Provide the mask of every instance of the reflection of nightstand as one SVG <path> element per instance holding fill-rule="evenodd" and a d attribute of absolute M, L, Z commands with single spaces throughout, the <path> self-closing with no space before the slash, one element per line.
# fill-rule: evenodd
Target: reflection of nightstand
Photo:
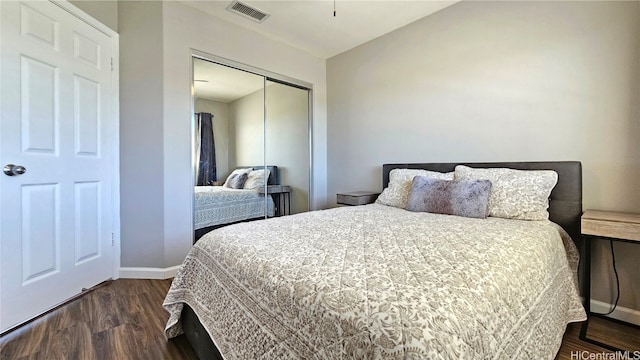
<path fill-rule="evenodd" d="M 600 342 L 587 337 L 589 317 L 596 314 L 591 313 L 591 239 L 601 239 L 615 241 L 619 241 L 640 244 L 640 214 L 597 210 L 586 210 L 581 219 L 581 228 L 582 236 L 585 241 L 585 253 L 583 271 L 585 282 L 584 296 L 585 298 L 585 308 L 588 318 L 582 325 L 579 339 L 614 351 L 621 351 L 621 349 Z M 616 321 L 625 323 L 625 322 L 618 320 Z M 629 324 L 631 327 L 636 325 Z"/>
<path fill-rule="evenodd" d="M 374 203 L 380 193 L 367 191 L 357 191 L 353 192 L 349 192 L 341 193 L 337 194 L 337 203 L 345 205 L 364 205 Z"/>
<path fill-rule="evenodd" d="M 266 191 L 267 189 L 267 194 L 272 195 L 276 207 L 276 211 L 275 216 L 280 216 L 289 215 L 291 211 L 291 200 L 290 196 L 291 190 L 290 186 L 286 185 L 268 185 Z M 264 188 L 259 188 L 257 192 L 264 194 Z"/>

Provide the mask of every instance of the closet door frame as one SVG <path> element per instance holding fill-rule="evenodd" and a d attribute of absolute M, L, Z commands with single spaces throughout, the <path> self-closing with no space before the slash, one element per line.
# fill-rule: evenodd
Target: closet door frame
<path fill-rule="evenodd" d="M 312 202 L 314 198 L 313 193 L 313 102 L 313 84 L 284 75 L 269 71 L 236 61 L 201 51 L 195 49 L 191 49 L 191 80 L 190 95 L 192 100 L 191 105 L 191 117 L 195 112 L 195 90 L 193 86 L 194 72 L 193 59 L 198 59 L 214 63 L 254 74 L 263 77 L 265 85 L 267 81 L 271 81 L 291 86 L 302 89 L 308 90 L 308 123 L 309 167 L 307 170 L 309 173 L 308 196 L 309 210 L 313 208 Z M 192 162 L 194 162 L 196 157 L 193 142 L 196 130 L 195 122 L 191 120 Z M 195 200 L 193 195 L 191 201 L 192 217 L 195 205 Z M 191 173 L 191 183 L 195 184 L 195 170 Z M 263 141 L 263 146 L 266 150 L 266 132 Z M 267 110 L 265 102 L 265 107 L 264 114 L 266 123 Z M 266 151 L 263 152 L 264 159 L 266 160 Z M 192 234 L 194 227 L 192 222 Z M 192 168 L 195 169 L 195 165 L 193 164 Z M 264 92 L 266 98 L 266 88 Z M 263 166 L 268 165 L 264 162 Z"/>

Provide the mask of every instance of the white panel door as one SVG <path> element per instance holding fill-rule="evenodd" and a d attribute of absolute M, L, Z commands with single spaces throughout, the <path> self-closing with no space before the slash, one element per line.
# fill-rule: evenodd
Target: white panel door
<path fill-rule="evenodd" d="M 112 277 L 113 262 L 112 233 L 112 193 L 115 119 L 111 113 L 111 38 L 53 3 L 46 1 L 0 1 L 1 30 L 0 101 L 0 165 L 14 164 L 25 167 L 27 172 L 11 176 L 0 173 L 0 257 L 1 261 L 0 332 L 38 315 L 82 291 Z M 18 174 L 21 168 L 13 168 Z"/>

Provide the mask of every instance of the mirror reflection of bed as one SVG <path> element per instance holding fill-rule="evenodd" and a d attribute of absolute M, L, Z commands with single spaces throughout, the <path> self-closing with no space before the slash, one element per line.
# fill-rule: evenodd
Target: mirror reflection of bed
<path fill-rule="evenodd" d="M 273 197 L 264 195 L 264 177 L 267 177 L 267 186 L 279 184 L 277 167 L 273 166 L 247 166 L 236 168 L 222 184 L 194 186 L 194 215 L 195 241 L 206 233 L 219 227 L 244 221 L 251 221 L 276 216 L 276 206 Z M 242 183 L 253 182 L 252 185 L 235 187 L 231 185 L 237 177 L 244 178 Z"/>
<path fill-rule="evenodd" d="M 231 224 L 299 213 L 309 210 L 310 155 L 309 148 L 309 90 L 249 72 L 194 57 L 194 138 L 193 142 L 194 182 L 194 242 L 209 231 Z"/>

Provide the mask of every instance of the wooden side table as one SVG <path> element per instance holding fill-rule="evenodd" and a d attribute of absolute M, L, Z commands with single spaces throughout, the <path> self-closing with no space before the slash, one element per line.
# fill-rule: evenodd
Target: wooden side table
<path fill-rule="evenodd" d="M 266 193 L 273 197 L 276 208 L 275 216 L 279 217 L 280 216 L 289 215 L 291 211 L 291 190 L 290 186 L 286 185 L 267 185 Z M 264 194 L 266 189 L 260 187 L 258 190 L 259 193 Z"/>
<path fill-rule="evenodd" d="M 337 203 L 339 204 L 356 206 L 359 205 L 364 205 L 374 203 L 380 193 L 367 191 L 356 191 L 352 192 L 348 192 L 342 193 L 337 194 Z"/>
<path fill-rule="evenodd" d="M 587 319 L 582 325 L 579 339 L 613 351 L 624 351 L 610 345 L 588 338 L 587 334 L 589 319 L 592 315 L 590 307 L 591 295 L 591 243 L 592 239 L 602 239 L 616 241 L 620 241 L 640 244 L 640 214 L 620 212 L 596 210 L 586 210 L 581 218 L 581 222 L 582 236 L 585 241 L 585 253 L 583 271 L 585 279 L 585 310 L 587 314 Z M 637 325 L 619 321 L 634 327 L 639 327 Z"/>

